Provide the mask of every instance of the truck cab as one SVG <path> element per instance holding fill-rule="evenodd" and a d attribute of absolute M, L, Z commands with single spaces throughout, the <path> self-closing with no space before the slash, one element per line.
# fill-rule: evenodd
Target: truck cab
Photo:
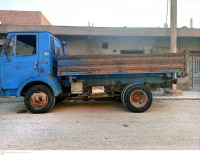
<path fill-rule="evenodd" d="M 65 53 L 64 45 L 52 34 L 46 31 L 16 31 L 8 33 L 7 38 L 5 42 L 1 56 L 0 67 L 0 84 L 1 88 L 0 93 L 1 97 L 8 96 L 14 96 L 19 97 L 25 95 L 28 89 L 35 85 L 43 85 L 51 89 L 54 95 L 57 96 L 62 93 L 62 91 L 59 80 L 56 73 L 57 69 L 57 56 Z"/>

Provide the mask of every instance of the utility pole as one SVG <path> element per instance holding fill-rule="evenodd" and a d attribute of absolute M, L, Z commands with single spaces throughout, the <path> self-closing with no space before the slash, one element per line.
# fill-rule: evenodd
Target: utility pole
<path fill-rule="evenodd" d="M 177 0 L 171 0 L 171 27 L 170 25 L 171 29 L 171 53 L 177 53 Z"/>

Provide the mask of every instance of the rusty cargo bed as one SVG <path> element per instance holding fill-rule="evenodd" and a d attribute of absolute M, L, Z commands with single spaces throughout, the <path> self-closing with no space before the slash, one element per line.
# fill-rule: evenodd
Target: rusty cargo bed
<path fill-rule="evenodd" d="M 145 54 L 123 55 L 86 55 L 68 56 L 64 56 L 58 57 L 58 69 L 57 74 L 58 76 L 81 75 L 90 75 L 95 74 L 93 75 L 104 74 L 122 74 L 145 73 L 159 73 L 183 71 L 185 70 L 185 59 L 184 54 L 179 54 L 169 53 L 167 54 Z"/>

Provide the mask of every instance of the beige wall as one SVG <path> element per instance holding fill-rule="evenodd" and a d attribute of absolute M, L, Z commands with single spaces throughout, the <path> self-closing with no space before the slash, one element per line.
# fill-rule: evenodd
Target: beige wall
<path fill-rule="evenodd" d="M 80 38 L 65 38 L 66 44 L 66 49 L 68 54 L 71 55 L 89 55 L 94 54 L 94 55 L 115 54 L 120 54 L 121 49 L 122 50 L 144 50 L 145 53 L 151 53 L 152 48 L 153 49 L 157 49 L 159 54 L 160 53 L 169 53 L 170 51 L 170 38 L 168 37 L 84 37 Z M 181 52 L 185 50 L 190 51 L 200 51 L 200 38 L 179 38 L 178 41 L 178 52 Z M 108 49 L 102 49 L 102 42 L 108 42 Z M 115 53 L 113 53 L 113 49 L 114 50 L 118 51 Z"/>
<path fill-rule="evenodd" d="M 185 51 L 183 50 L 188 51 L 200 51 L 200 38 L 179 38 L 178 43 L 178 51 Z"/>

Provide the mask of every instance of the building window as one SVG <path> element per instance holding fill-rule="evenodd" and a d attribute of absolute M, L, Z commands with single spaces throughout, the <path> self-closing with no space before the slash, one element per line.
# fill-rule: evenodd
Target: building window
<path fill-rule="evenodd" d="M 113 53 L 117 53 L 117 50 L 113 50 Z"/>
<path fill-rule="evenodd" d="M 156 49 L 152 49 L 151 52 L 151 54 L 158 54 L 158 50 Z"/>
<path fill-rule="evenodd" d="M 144 54 L 144 50 L 121 50 L 121 54 Z"/>
<path fill-rule="evenodd" d="M 108 49 L 108 42 L 102 42 L 102 48 L 104 49 Z"/>

